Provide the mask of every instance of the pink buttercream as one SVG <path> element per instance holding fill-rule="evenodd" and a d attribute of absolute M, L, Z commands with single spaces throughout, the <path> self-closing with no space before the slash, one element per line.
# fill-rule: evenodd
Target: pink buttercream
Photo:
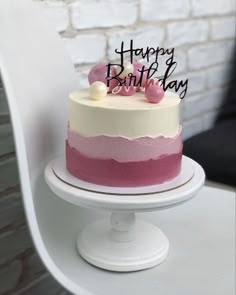
<path fill-rule="evenodd" d="M 182 148 L 178 153 L 169 155 L 163 155 L 156 159 L 151 159 L 146 161 L 130 162 L 121 162 L 111 159 L 100 159 L 90 158 L 84 155 L 74 148 L 70 146 L 67 141 L 66 146 L 66 162 L 68 171 L 74 176 L 82 180 L 97 184 L 121 187 L 121 186 L 128 187 L 134 187 L 150 185 L 163 183 L 176 177 L 180 172 L 181 168 Z"/>
<path fill-rule="evenodd" d="M 120 162 L 139 161 L 143 161 L 151 159 L 155 159 L 159 157 L 164 154 L 171 154 L 178 153 L 182 147 L 181 130 L 181 126 L 178 133 L 175 137 L 169 137 L 159 136 L 155 138 L 147 137 L 143 137 L 134 139 L 130 139 L 123 137 L 114 137 L 102 135 L 100 136 L 89 137 L 81 135 L 68 128 L 68 142 L 70 146 L 80 151 L 82 154 L 92 158 L 107 159 L 113 159 Z"/>

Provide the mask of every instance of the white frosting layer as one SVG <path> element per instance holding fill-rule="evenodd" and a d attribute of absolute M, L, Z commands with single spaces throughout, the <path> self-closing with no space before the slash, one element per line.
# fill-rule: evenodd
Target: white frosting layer
<path fill-rule="evenodd" d="M 111 94 L 108 94 L 106 98 L 98 101 L 90 100 L 88 90 L 82 90 L 71 94 L 70 93 L 69 108 L 69 122 L 71 130 L 86 136 L 95 136 L 99 135 L 120 136 L 130 138 L 135 138 L 145 136 L 153 137 L 160 136 L 174 136 L 178 133 L 179 127 L 179 106 L 180 100 L 178 95 L 167 91 L 164 97 L 160 103 L 156 104 L 149 103 L 146 99 L 143 92 L 139 92 L 132 96 L 123 96 Z"/>

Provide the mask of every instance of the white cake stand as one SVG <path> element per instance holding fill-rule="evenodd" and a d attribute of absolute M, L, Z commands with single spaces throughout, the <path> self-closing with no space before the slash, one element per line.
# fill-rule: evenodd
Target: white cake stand
<path fill-rule="evenodd" d="M 81 206 L 96 209 L 112 211 L 110 220 L 102 220 L 88 225 L 83 229 L 78 238 L 77 246 L 80 254 L 86 261 L 96 266 L 107 270 L 123 272 L 140 270 L 150 268 L 159 264 L 165 260 L 168 254 L 169 244 L 168 240 L 161 230 L 154 225 L 143 221 L 136 221 L 135 212 L 152 211 L 162 209 L 180 204 L 195 196 L 204 183 L 205 175 L 201 166 L 194 161 L 186 157 L 183 157 L 181 173 L 179 177 L 165 184 L 161 185 L 136 188 L 117 188 L 95 185 L 76 179 L 67 172 L 64 161 L 62 158 L 49 162 L 45 170 L 45 178 L 47 183 L 54 193 L 66 201 Z"/>

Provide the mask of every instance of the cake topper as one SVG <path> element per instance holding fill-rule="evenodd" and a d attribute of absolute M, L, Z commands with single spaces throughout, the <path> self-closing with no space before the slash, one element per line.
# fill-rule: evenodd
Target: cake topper
<path fill-rule="evenodd" d="M 118 80 L 118 86 L 122 85 L 122 81 L 119 81 L 119 76 L 124 72 L 125 68 L 125 58 L 129 60 L 133 64 L 135 69 L 135 63 L 136 65 L 136 72 L 127 74 L 133 86 L 142 87 L 147 88 L 146 81 L 151 79 L 159 81 L 159 85 L 166 91 L 168 89 L 172 89 L 177 92 L 179 91 L 179 95 L 182 100 L 187 93 L 188 83 L 188 79 L 179 81 L 175 80 L 170 81 L 169 78 L 174 72 L 177 66 L 177 61 L 175 61 L 175 49 L 171 48 L 165 49 L 160 47 L 152 48 L 154 47 L 139 48 L 135 48 L 133 40 L 130 40 L 129 48 L 125 49 L 125 45 L 122 40 L 120 49 L 116 49 L 115 52 L 119 55 L 120 59 L 120 64 L 108 63 L 107 66 L 107 85 L 110 85 L 111 81 Z M 167 58 L 165 63 L 166 67 L 164 75 L 158 76 L 159 66 L 159 61 L 160 57 L 165 57 Z M 120 70 L 119 73 L 114 76 L 111 72 L 111 67 L 115 67 Z M 141 58 L 147 62 L 149 66 L 145 66 L 144 64 L 133 60 Z"/>
<path fill-rule="evenodd" d="M 137 92 L 143 91 L 145 96 L 150 103 L 159 103 L 164 96 L 164 92 L 168 89 L 172 89 L 176 92 L 179 92 L 180 99 L 183 99 L 187 93 L 188 83 L 188 79 L 179 81 L 175 80 L 170 81 L 169 78 L 174 72 L 177 66 L 177 62 L 175 60 L 175 48 L 166 49 L 158 47 L 156 48 L 151 47 L 141 48 L 134 48 L 133 40 L 130 40 L 129 48 L 125 49 L 124 46 L 124 42 L 121 42 L 121 48 L 114 51 L 120 56 L 120 63 L 107 63 L 109 64 L 102 63 L 94 66 L 90 71 L 88 77 L 89 82 L 92 88 L 90 91 L 93 95 L 92 99 L 101 99 L 105 97 L 104 92 L 104 87 L 100 84 L 92 85 L 97 81 L 106 84 L 108 93 L 118 94 L 125 96 L 130 96 Z M 166 67 L 163 75 L 159 75 L 159 61 L 160 57 L 166 57 L 165 65 Z M 142 58 L 142 62 L 134 59 Z"/>

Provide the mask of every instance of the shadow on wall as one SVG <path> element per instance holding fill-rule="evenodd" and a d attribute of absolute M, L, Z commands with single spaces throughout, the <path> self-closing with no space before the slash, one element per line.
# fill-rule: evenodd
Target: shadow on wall
<path fill-rule="evenodd" d="M 221 108 L 213 128 L 188 139 L 184 144 L 184 154 L 192 158 L 202 165 L 206 173 L 207 179 L 226 184 L 231 185 L 236 187 L 236 44 L 235 46 L 233 60 L 231 70 L 229 74 L 231 78 L 228 86 L 228 90 L 225 94 Z"/>

